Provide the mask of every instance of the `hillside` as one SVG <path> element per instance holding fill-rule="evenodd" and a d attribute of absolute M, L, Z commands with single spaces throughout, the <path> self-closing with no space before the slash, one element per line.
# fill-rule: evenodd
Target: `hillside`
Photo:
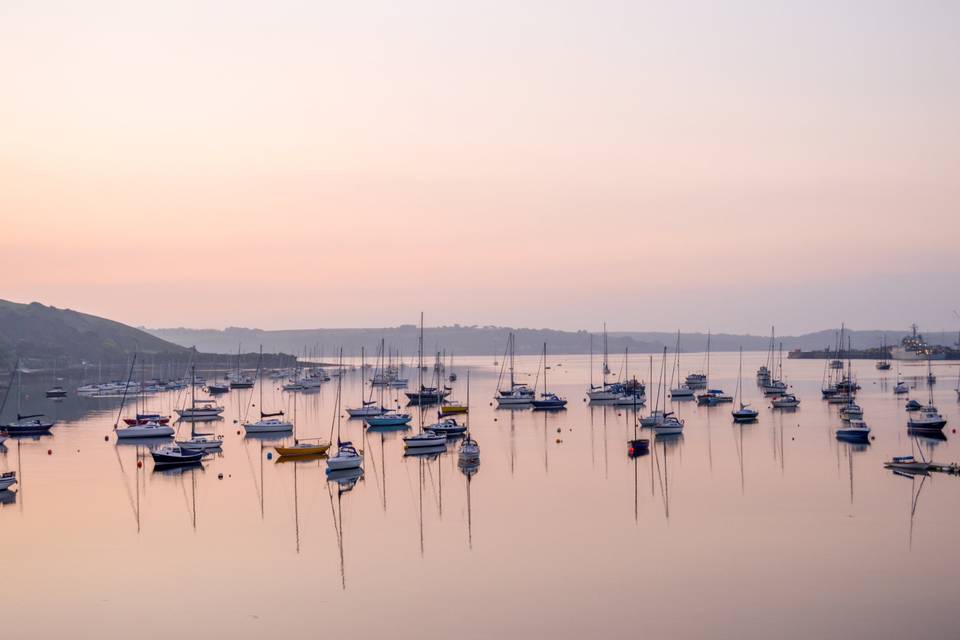
<path fill-rule="evenodd" d="M 129 354 L 136 350 L 157 360 L 183 360 L 190 356 L 191 350 L 121 323 L 67 309 L 60 309 L 38 303 L 22 304 L 0 300 L 0 365 L 10 367 L 18 354 L 27 363 L 43 366 L 57 358 L 63 366 L 77 364 L 83 360 L 90 362 L 117 362 L 125 360 Z"/>

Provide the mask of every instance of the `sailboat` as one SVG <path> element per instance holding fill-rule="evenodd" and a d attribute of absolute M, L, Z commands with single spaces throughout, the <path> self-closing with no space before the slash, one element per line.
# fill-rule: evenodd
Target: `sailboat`
<path fill-rule="evenodd" d="M 495 398 L 499 406 L 518 406 L 527 407 L 535 397 L 535 391 L 525 384 L 517 383 L 515 377 L 515 334 L 511 331 L 508 336 L 508 341 L 503 365 L 509 364 L 509 386 L 505 389 L 501 387 L 503 376 L 503 369 L 502 365 L 498 380 L 497 391 Z"/>
<path fill-rule="evenodd" d="M 238 350 L 237 369 L 235 374 L 230 381 L 230 385 L 231 389 L 243 389 L 252 388 L 254 385 L 254 379 L 241 373 L 241 353 L 242 345 L 238 345 Z"/>
<path fill-rule="evenodd" d="M 411 404 L 416 404 L 420 406 L 440 403 L 451 391 L 444 386 L 441 386 L 441 379 L 442 366 L 439 360 L 439 353 L 434 368 L 434 375 L 438 381 L 436 387 L 427 387 L 423 385 L 422 372 L 424 370 L 423 359 L 423 313 L 421 313 L 419 344 L 418 355 L 418 375 L 420 383 L 417 391 L 404 392 Z"/>
<path fill-rule="evenodd" d="M 946 419 L 939 413 L 937 408 L 933 403 L 933 387 L 932 384 L 928 386 L 929 393 L 927 405 L 922 407 L 908 418 L 908 430 L 919 431 L 941 431 L 946 424 Z M 932 375 L 931 359 L 928 352 L 928 376 Z"/>
<path fill-rule="evenodd" d="M 0 491 L 4 491 L 8 489 L 17 483 L 16 475 L 16 471 L 11 471 L 7 472 L 0 473 Z"/>
<path fill-rule="evenodd" d="M 722 389 L 712 388 L 707 388 L 706 391 L 696 396 L 699 405 L 714 406 L 721 403 L 733 402 L 733 397 L 724 393 Z M 704 388 L 709 386 L 711 345 L 711 335 L 708 331 L 704 384 Z"/>
<path fill-rule="evenodd" d="M 359 407 L 347 408 L 346 411 L 351 418 L 358 417 L 365 417 L 378 415 L 384 412 L 384 408 L 372 399 L 373 389 L 371 385 L 370 400 L 365 399 L 364 386 L 364 380 L 366 367 L 365 360 L 365 351 L 363 346 L 361 346 L 361 404 Z"/>
<path fill-rule="evenodd" d="M 162 437 L 169 437 L 174 435 L 174 429 L 167 424 L 148 420 L 144 422 L 140 422 L 139 417 L 145 414 L 138 414 L 137 419 L 123 427 L 119 427 L 119 418 L 114 427 L 118 440 L 124 439 Z M 130 381 L 133 375 L 137 355 L 135 353 L 132 359 L 127 381 L 123 388 L 130 389 Z M 118 414 L 118 418 L 122 414 L 123 408 L 126 398 L 126 392 L 124 392 Z M 137 385 L 142 390 L 143 385 Z"/>
<path fill-rule="evenodd" d="M 176 440 L 176 445 L 182 448 L 206 451 L 220 449 L 222 445 L 222 440 L 217 438 L 204 436 L 198 436 L 192 433 L 191 438 L 184 440 Z M 195 366 L 191 366 L 191 396 L 192 400 L 191 405 L 196 406 L 195 396 L 196 380 Z M 193 426 L 191 422 L 191 431 L 193 430 Z"/>
<path fill-rule="evenodd" d="M 629 373 L 629 349 L 625 347 L 624 354 L 624 379 L 627 382 L 619 385 L 619 393 L 613 403 L 616 406 L 627 406 L 636 409 L 645 405 L 646 400 L 645 395 L 645 385 L 634 378 L 630 380 Z"/>
<path fill-rule="evenodd" d="M 378 384 L 380 396 L 379 404 L 383 410 L 380 414 L 366 417 L 364 421 L 368 428 L 406 428 L 412 419 L 411 414 L 385 409 L 384 397 L 385 387 L 390 385 Z M 383 339 L 381 341 L 381 364 L 385 343 Z M 393 368 L 389 364 L 385 371 L 381 366 L 381 370 L 385 372 L 380 375 L 384 375 Z"/>
<path fill-rule="evenodd" d="M 670 390 L 670 395 L 672 399 L 688 399 L 694 397 L 694 390 L 685 382 Z M 680 332 L 678 329 L 677 336 L 677 348 L 675 358 L 676 367 L 675 367 L 677 378 L 679 381 L 680 371 Z M 673 373 L 671 373 L 671 381 L 673 378 Z"/>
<path fill-rule="evenodd" d="M 543 343 L 543 391 L 539 399 L 534 399 L 531 404 L 534 410 L 558 410 L 566 408 L 567 400 L 558 396 L 554 393 L 548 392 L 547 387 L 547 371 L 549 368 L 546 357 L 546 342 Z"/>
<path fill-rule="evenodd" d="M 54 399 L 65 398 L 67 394 L 66 390 L 60 385 L 59 386 L 56 371 L 56 358 L 54 358 L 53 367 L 53 372 L 52 376 L 53 386 L 46 390 L 45 397 L 49 399 Z"/>
<path fill-rule="evenodd" d="M 435 449 L 438 447 L 446 448 L 446 435 L 423 430 L 423 408 L 424 402 L 417 403 L 419 412 L 419 429 L 418 433 L 410 436 L 403 437 L 405 449 Z M 418 341 L 418 386 L 421 390 L 424 389 L 423 380 L 423 368 L 422 364 L 423 342 L 423 334 L 422 313 L 421 315 L 421 330 Z M 408 397 L 411 395 L 407 393 Z"/>
<path fill-rule="evenodd" d="M 758 411 L 749 407 L 749 404 L 743 402 L 742 376 L 742 347 L 740 347 L 739 366 L 738 381 L 736 393 L 736 398 L 739 399 L 739 409 L 732 410 L 731 414 L 735 423 L 747 423 L 755 421 L 758 416 Z"/>
<path fill-rule="evenodd" d="M 200 462 L 205 455 L 205 451 L 198 449 L 190 449 L 182 447 L 176 444 L 168 444 L 153 448 L 150 452 L 156 467 L 170 467 L 178 465 L 186 465 Z"/>
<path fill-rule="evenodd" d="M 654 410 L 647 416 L 640 419 L 640 427 L 654 427 L 663 422 L 668 414 L 665 409 L 660 409 L 661 396 L 663 396 L 664 407 L 666 406 L 665 389 L 665 366 L 666 362 L 667 348 L 664 346 L 662 358 L 660 374 L 658 379 Z"/>
<path fill-rule="evenodd" d="M 881 355 L 881 359 L 877 361 L 876 366 L 875 364 L 877 370 L 887 371 L 891 369 L 891 363 L 888 357 L 889 353 L 886 345 L 885 338 L 885 333 L 882 340 Z"/>
<path fill-rule="evenodd" d="M 622 391 L 618 385 L 612 385 L 607 383 L 607 377 L 610 371 L 608 361 L 608 340 L 606 323 L 603 324 L 603 339 L 604 353 L 602 365 L 602 384 L 599 386 L 593 386 L 592 357 L 592 334 L 591 337 L 591 376 L 590 387 L 586 393 L 590 401 L 609 401 L 616 400 L 620 395 Z"/>
<path fill-rule="evenodd" d="M 19 358 L 15 364 L 15 369 L 18 375 L 17 390 L 17 421 L 3 425 L 2 429 L 8 436 L 25 435 L 36 435 L 48 433 L 54 424 L 54 422 L 45 418 L 44 414 L 40 413 L 36 414 L 21 414 L 22 382 L 22 369 L 19 364 Z M 7 388 L 7 395 L 10 391 L 10 387 Z M 3 406 L 0 406 L 0 411 L 2 411 Z M 6 401 L 5 395 L 4 406 Z"/>
<path fill-rule="evenodd" d="M 780 396 L 786 394 L 787 386 L 784 380 L 783 371 L 783 364 L 782 341 L 779 348 L 779 353 L 776 368 L 777 373 L 775 378 L 770 379 L 762 384 L 762 391 L 764 396 Z"/>
<path fill-rule="evenodd" d="M 341 441 L 341 416 L 340 412 L 342 393 L 343 367 L 342 360 L 342 350 L 341 348 L 338 370 L 337 394 L 335 404 L 334 420 L 337 436 L 337 450 L 335 455 L 328 459 L 326 471 L 328 475 L 353 469 L 359 469 L 363 463 L 363 456 L 350 441 Z M 333 429 L 331 427 L 331 440 Z"/>
<path fill-rule="evenodd" d="M 294 405 L 294 446 L 274 446 L 279 456 L 278 461 L 283 458 L 319 455 L 325 454 L 331 445 L 329 442 L 324 442 L 319 439 L 298 439 L 296 434 L 297 414 L 297 400 L 298 396 L 295 394 L 293 399 Z"/>
<path fill-rule="evenodd" d="M 906 382 L 902 380 L 900 370 L 900 363 L 898 359 L 897 364 L 897 383 L 894 388 L 893 393 L 896 395 L 900 395 L 905 394 L 909 392 L 909 386 Z M 960 381 L 960 378 L 957 380 Z"/>
<path fill-rule="evenodd" d="M 466 436 L 461 443 L 458 450 L 458 458 L 461 468 L 479 464 L 480 450 L 478 443 L 472 436 L 469 430 L 469 416 L 467 419 L 467 427 Z M 469 410 L 470 400 L 470 372 L 468 368 L 466 382 L 466 405 Z"/>
<path fill-rule="evenodd" d="M 269 413 L 263 412 L 263 391 L 264 387 L 262 371 L 262 344 L 260 350 L 260 361 L 258 364 L 258 369 L 260 393 L 260 402 L 259 406 L 260 414 L 260 419 L 256 422 L 243 424 L 246 433 L 274 433 L 292 431 L 294 425 L 290 422 L 279 418 L 284 415 L 283 411 Z"/>

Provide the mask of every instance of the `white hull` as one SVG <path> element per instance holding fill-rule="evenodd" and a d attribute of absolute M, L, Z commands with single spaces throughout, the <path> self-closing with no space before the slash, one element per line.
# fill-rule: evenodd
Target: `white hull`
<path fill-rule="evenodd" d="M 270 433 L 291 431 L 293 428 L 293 424 L 289 422 L 259 422 L 255 423 L 248 423 L 243 425 L 246 432 L 249 433 Z"/>
<path fill-rule="evenodd" d="M 422 434 L 417 436 L 412 436 L 408 438 L 404 438 L 404 446 L 407 448 L 425 448 L 446 447 L 446 435 L 436 435 Z"/>
<path fill-rule="evenodd" d="M 618 399 L 620 395 L 615 392 L 607 390 L 591 390 L 587 392 L 587 397 L 592 401 L 609 401 Z"/>
<path fill-rule="evenodd" d="M 618 396 L 613 403 L 616 406 L 635 406 L 639 407 L 645 405 L 646 401 L 645 396 L 635 395 L 628 395 Z"/>
<path fill-rule="evenodd" d="M 534 397 L 526 396 L 498 396 L 496 399 L 499 406 L 517 406 L 528 405 L 532 403 Z"/>
<path fill-rule="evenodd" d="M 384 411 L 380 406 L 368 406 L 367 407 L 357 408 L 348 408 L 346 411 L 350 417 L 369 417 L 381 415 Z"/>
<path fill-rule="evenodd" d="M 173 428 L 165 425 L 136 425 L 123 428 L 116 429 L 116 434 L 118 439 L 138 438 L 159 437 L 169 437 L 173 436 L 175 432 Z"/>
<path fill-rule="evenodd" d="M 673 398 L 692 398 L 694 395 L 694 390 L 690 388 L 686 387 L 681 387 L 679 388 L 670 390 L 670 396 Z"/>

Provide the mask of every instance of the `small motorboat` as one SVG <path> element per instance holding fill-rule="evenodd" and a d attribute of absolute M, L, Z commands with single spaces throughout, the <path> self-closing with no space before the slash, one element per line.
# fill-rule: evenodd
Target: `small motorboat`
<path fill-rule="evenodd" d="M 278 446 L 274 447 L 280 457 L 289 457 L 306 456 L 321 455 L 326 453 L 330 447 L 330 443 L 320 442 L 314 442 L 296 441 L 294 445 L 289 447 Z"/>
<path fill-rule="evenodd" d="M 749 423 L 757 420 L 759 413 L 758 411 L 749 407 L 749 404 L 741 403 L 740 408 L 732 411 L 731 414 L 735 423 Z"/>
<path fill-rule="evenodd" d="M 196 449 L 189 449 L 183 448 L 174 444 L 161 446 L 151 450 L 151 454 L 156 465 L 171 465 L 190 464 L 198 462 L 203 458 L 206 452 Z"/>
<path fill-rule="evenodd" d="M 458 452 L 458 460 L 462 463 L 478 462 L 480 457 L 480 449 L 477 441 L 468 435 L 461 443 Z"/>
<path fill-rule="evenodd" d="M 908 429 L 921 431 L 928 430 L 942 430 L 947 421 L 938 411 L 934 405 L 930 404 L 922 407 L 915 415 L 911 415 L 908 419 Z"/>
<path fill-rule="evenodd" d="M 143 425 L 151 422 L 164 425 L 169 423 L 170 419 L 170 416 L 165 416 L 155 413 L 139 413 L 133 418 L 126 418 L 122 421 L 129 426 L 136 425 Z"/>
<path fill-rule="evenodd" d="M 412 419 L 411 414 L 394 412 L 389 412 L 374 416 L 366 417 L 365 422 L 369 428 L 405 427 L 407 427 Z"/>
<path fill-rule="evenodd" d="M 836 434 L 837 439 L 852 442 L 858 442 L 865 443 L 869 442 L 870 428 L 862 419 L 851 419 L 846 426 L 837 429 Z"/>
<path fill-rule="evenodd" d="M 907 383 L 903 381 L 899 381 L 894 388 L 893 393 L 898 395 L 905 394 L 909 392 L 909 387 Z"/>
<path fill-rule="evenodd" d="M 556 410 L 565 409 L 567 404 L 567 400 L 558 396 L 553 393 L 543 393 L 540 398 L 532 401 L 531 403 L 534 410 Z"/>
<path fill-rule="evenodd" d="M 46 398 L 51 399 L 61 398 L 65 398 L 67 394 L 66 390 L 61 386 L 56 386 L 47 390 L 45 393 Z"/>
<path fill-rule="evenodd" d="M 16 471 L 3 472 L 5 473 L 0 474 L 0 491 L 8 489 L 17 483 L 16 476 Z"/>
<path fill-rule="evenodd" d="M 327 474 L 335 472 L 360 468 L 363 462 L 363 457 L 350 441 L 344 441 L 338 443 L 337 454 L 327 460 Z"/>
<path fill-rule="evenodd" d="M 159 437 L 170 437 L 174 435 L 175 431 L 172 427 L 153 422 L 149 422 L 141 425 L 133 425 L 114 429 L 118 439 Z"/>
<path fill-rule="evenodd" d="M 454 418 L 447 418 L 433 425 L 424 427 L 424 431 L 440 435 L 448 436 L 454 436 L 462 434 L 466 432 L 466 426 L 459 424 Z"/>
<path fill-rule="evenodd" d="M 434 433 L 429 431 L 425 431 L 414 435 L 403 438 L 405 449 L 434 448 L 439 446 L 445 448 L 447 438 L 445 434 Z"/>
<path fill-rule="evenodd" d="M 920 410 L 923 406 L 920 402 L 915 399 L 909 399 L 905 404 L 905 410 L 909 412 L 916 411 Z"/>
<path fill-rule="evenodd" d="M 795 408 L 799 406 L 800 400 L 793 394 L 785 394 L 774 398 L 771 402 L 773 408 Z"/>
<path fill-rule="evenodd" d="M 885 468 L 912 473 L 925 473 L 933 468 L 933 465 L 925 461 L 916 461 L 913 455 L 908 456 L 895 456 L 889 461 L 884 463 Z"/>
<path fill-rule="evenodd" d="M 222 439 L 210 438 L 203 436 L 194 436 L 187 440 L 180 441 L 180 440 L 175 441 L 175 444 L 185 449 L 190 449 L 206 451 L 220 449 L 222 446 Z"/>
<path fill-rule="evenodd" d="M 843 420 L 859 419 L 863 417 L 863 410 L 857 403 L 849 403 L 840 408 L 840 415 Z"/>
<path fill-rule="evenodd" d="M 648 454 L 650 445 L 650 440 L 645 438 L 639 438 L 639 439 L 628 440 L 628 457 L 633 458 Z"/>
<path fill-rule="evenodd" d="M 52 420 L 47 420 L 43 414 L 22 415 L 18 414 L 17 421 L 7 424 L 2 427 L 8 436 L 29 435 L 36 435 L 48 433 L 54 424 Z"/>

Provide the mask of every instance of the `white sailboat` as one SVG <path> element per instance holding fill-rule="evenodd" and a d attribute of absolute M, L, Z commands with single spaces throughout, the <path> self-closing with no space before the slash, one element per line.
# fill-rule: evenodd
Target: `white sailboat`
<path fill-rule="evenodd" d="M 592 333 L 591 336 L 591 362 L 590 366 L 591 372 L 590 388 L 587 391 L 587 395 L 590 401 L 612 401 L 617 399 L 620 394 L 618 389 L 613 385 L 608 384 L 607 377 L 609 375 L 608 352 L 608 340 L 606 323 L 603 324 L 603 339 L 604 353 L 602 365 L 602 384 L 599 386 L 593 386 L 592 355 L 593 351 L 592 346 Z"/>
<path fill-rule="evenodd" d="M 503 365 L 501 368 L 495 400 L 499 406 L 517 406 L 524 407 L 529 406 L 535 396 L 535 391 L 525 384 L 517 383 L 515 377 L 515 335 L 512 331 L 508 336 L 508 342 L 504 359 L 504 367 L 509 363 L 509 387 L 502 389 L 501 384 L 503 377 Z"/>
<path fill-rule="evenodd" d="M 258 364 L 258 372 L 260 392 L 260 402 L 258 408 L 260 411 L 260 419 L 255 422 L 248 422 L 243 424 L 246 433 L 250 434 L 271 433 L 283 433 L 292 431 L 294 426 L 292 422 L 282 419 L 284 411 L 272 412 L 263 412 L 263 391 L 264 387 L 262 371 L 262 344 L 260 350 L 260 361 Z"/>
<path fill-rule="evenodd" d="M 331 474 L 347 470 L 358 469 L 363 465 L 363 454 L 349 441 L 341 441 L 341 416 L 340 409 L 341 405 L 343 370 L 341 348 L 339 366 L 338 387 L 335 405 L 334 421 L 336 426 L 337 442 L 336 454 L 328 459 L 326 473 Z M 333 435 L 331 431 L 331 440 Z"/>
<path fill-rule="evenodd" d="M 685 382 L 670 390 L 670 395 L 672 399 L 689 399 L 694 397 L 694 390 Z M 675 356 L 675 369 L 677 380 L 679 380 L 680 374 L 680 332 L 678 329 L 677 336 L 677 348 Z M 673 373 L 671 373 L 671 377 L 673 380 Z"/>

